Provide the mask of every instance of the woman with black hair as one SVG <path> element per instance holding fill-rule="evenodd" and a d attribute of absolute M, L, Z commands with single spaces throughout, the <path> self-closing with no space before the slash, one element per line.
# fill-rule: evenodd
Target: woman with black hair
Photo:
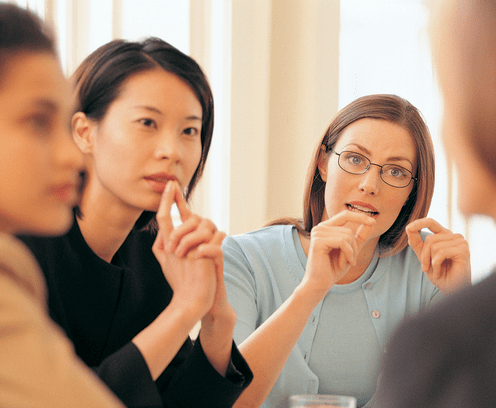
<path fill-rule="evenodd" d="M 220 245 L 225 235 L 210 221 L 189 212 L 187 201 L 202 173 L 211 141 L 213 126 L 213 103 L 211 91 L 203 72 L 194 60 L 160 39 L 150 38 L 140 42 L 113 41 L 99 48 L 83 61 L 72 77 L 75 89 L 76 112 L 72 119 L 73 136 L 86 161 L 85 184 L 73 228 L 64 237 L 51 239 L 25 238 L 26 242 L 36 255 L 47 278 L 51 317 L 61 325 L 75 345 L 77 353 L 128 406 L 147 406 L 230 407 L 251 380 L 251 372 L 234 345 L 232 337 L 236 316 L 227 301 L 223 279 L 223 257 Z M 175 202 L 184 223 L 174 228 L 169 211 Z M 188 334 L 200 319 L 203 326 L 194 345 Z"/>

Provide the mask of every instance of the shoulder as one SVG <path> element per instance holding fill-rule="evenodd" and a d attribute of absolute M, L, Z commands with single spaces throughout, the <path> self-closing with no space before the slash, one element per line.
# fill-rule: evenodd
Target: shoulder
<path fill-rule="evenodd" d="M 281 244 L 285 242 L 289 236 L 290 238 L 293 226 L 289 225 L 277 225 L 262 228 L 254 231 L 242 234 L 226 237 L 223 243 L 223 248 L 237 247 L 241 248 L 248 247 L 252 249 L 257 248 L 264 250 L 277 246 L 279 251 L 281 248 Z"/>
<path fill-rule="evenodd" d="M 19 240 L 10 235 L 0 234 L 0 273 L 7 277 L 32 295 L 44 301 L 45 301 L 45 286 L 40 269 L 34 257 L 27 247 Z"/>
<path fill-rule="evenodd" d="M 270 285 L 277 281 L 277 285 L 284 285 L 291 281 L 291 285 L 301 282 L 304 272 L 304 253 L 293 232 L 294 227 L 290 225 L 278 225 L 263 228 L 252 232 L 226 238 L 223 245 L 224 257 L 224 271 L 226 276 L 233 275 L 245 274 L 251 278 L 255 278 Z"/>

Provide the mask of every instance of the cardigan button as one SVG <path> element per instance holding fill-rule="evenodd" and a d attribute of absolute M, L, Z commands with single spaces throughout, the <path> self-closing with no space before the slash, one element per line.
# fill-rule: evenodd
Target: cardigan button
<path fill-rule="evenodd" d="M 377 319 L 378 318 L 380 317 L 380 312 L 376 310 L 375 309 L 372 313 L 372 317 Z"/>

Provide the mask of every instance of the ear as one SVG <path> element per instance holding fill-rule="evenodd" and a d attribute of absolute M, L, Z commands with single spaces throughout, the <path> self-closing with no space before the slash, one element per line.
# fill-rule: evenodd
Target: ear
<path fill-rule="evenodd" d="M 73 115 L 71 124 L 72 130 L 72 134 L 75 142 L 79 148 L 83 153 L 88 154 L 92 152 L 93 144 L 93 129 L 95 125 L 91 120 L 87 118 L 83 112 L 77 112 Z"/>
<path fill-rule="evenodd" d="M 321 178 L 324 182 L 327 182 L 327 174 L 328 162 L 329 156 L 324 145 L 321 145 L 319 154 L 318 163 L 317 163 L 319 171 Z"/>

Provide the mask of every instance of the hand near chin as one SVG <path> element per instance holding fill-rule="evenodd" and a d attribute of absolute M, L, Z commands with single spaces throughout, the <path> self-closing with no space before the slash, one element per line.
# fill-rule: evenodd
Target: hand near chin
<path fill-rule="evenodd" d="M 422 265 L 422 269 L 426 274 L 431 282 L 440 289 L 443 293 L 448 294 L 464 286 L 470 285 L 471 279 L 470 252 L 468 243 L 461 234 L 455 234 L 432 219 L 428 218 L 423 218 L 410 223 L 406 228 L 409 244 L 413 249 Z M 427 236 L 424 242 L 421 238 L 420 231 L 425 228 L 429 229 L 433 234 Z"/>
<path fill-rule="evenodd" d="M 324 296 L 333 285 L 341 280 L 356 263 L 359 253 L 370 234 L 375 223 L 374 219 L 366 215 L 349 211 L 343 211 L 335 216 L 320 223 L 312 229 L 311 234 L 309 254 L 303 284 L 313 286 L 312 290 Z"/>
<path fill-rule="evenodd" d="M 192 308 L 198 315 L 199 320 L 213 307 L 217 289 L 218 270 L 222 268 L 223 257 L 220 245 L 225 235 L 217 230 L 213 223 L 190 212 L 177 182 L 169 182 L 164 191 L 157 214 L 157 219 L 159 230 L 153 247 L 153 251 L 162 268 L 163 273 L 174 292 L 173 301 L 180 302 L 186 307 Z M 173 203 L 176 204 L 180 214 L 182 224 L 174 228 L 170 214 Z"/>
<path fill-rule="evenodd" d="M 161 264 L 165 276 L 174 291 L 174 298 L 179 299 L 186 307 L 199 306 L 198 320 L 201 319 L 200 339 L 205 355 L 212 365 L 221 375 L 225 375 L 230 358 L 232 345 L 232 338 L 236 317 L 234 310 L 228 302 L 223 275 L 223 254 L 221 246 L 225 234 L 219 231 L 211 221 L 200 217 L 190 212 L 186 202 L 176 182 L 169 182 L 164 192 L 157 216 L 159 231 L 153 250 L 155 255 Z M 176 228 L 173 227 L 170 213 L 173 202 L 177 205 L 181 218 L 182 224 Z"/>

